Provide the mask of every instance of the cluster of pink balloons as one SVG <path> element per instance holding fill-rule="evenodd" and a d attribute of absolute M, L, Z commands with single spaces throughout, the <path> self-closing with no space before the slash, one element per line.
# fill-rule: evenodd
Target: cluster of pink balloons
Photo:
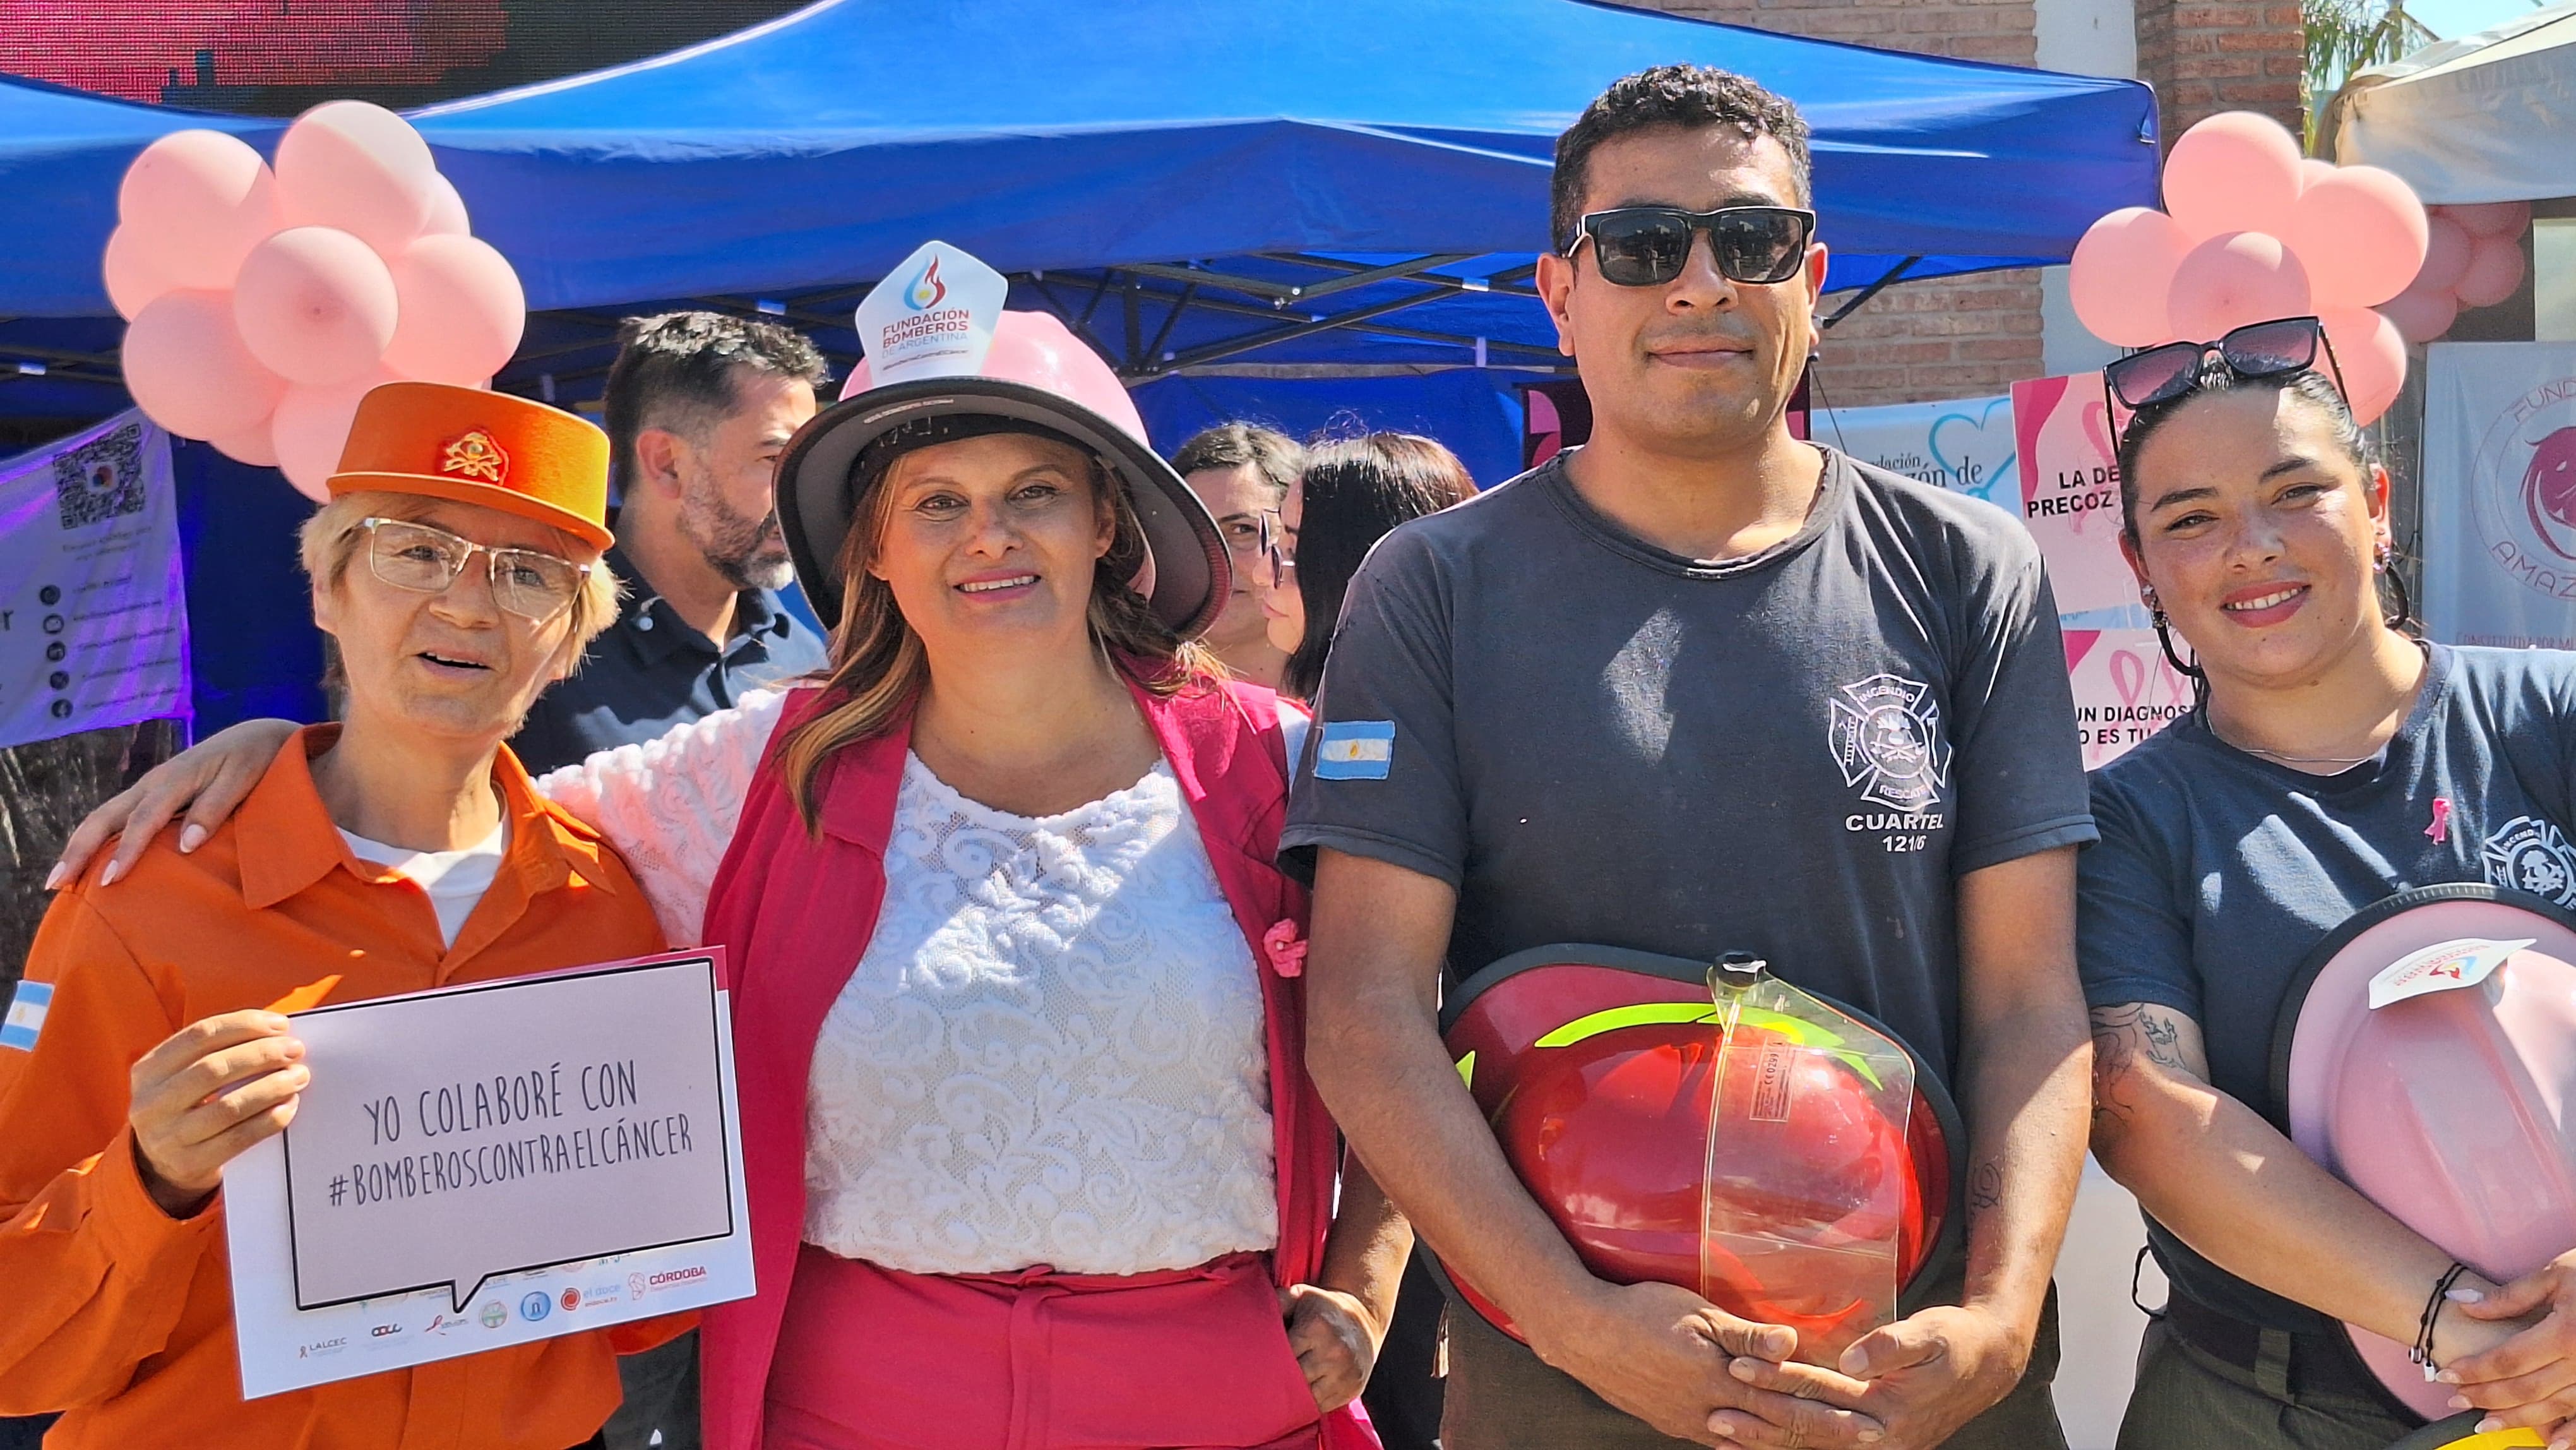
<path fill-rule="evenodd" d="M 2422 266 L 2407 289 L 2381 307 L 2409 342 L 2428 342 L 2447 334 L 2461 310 L 2497 305 L 2516 293 L 2527 271 L 2520 238 L 2530 225 L 2530 205 L 2525 201 L 2431 207 L 2426 252 Z"/>
<path fill-rule="evenodd" d="M 2405 337 L 2377 308 L 2402 294 L 2425 263 L 2428 221 L 2412 188 L 2391 172 L 2368 166 L 2339 167 L 2301 156 L 2297 141 L 2280 124 L 2252 112 L 2227 112 L 2205 119 L 2175 141 L 2162 174 L 2165 210 L 2128 207 L 2098 219 L 2073 252 L 2069 290 L 2080 320 L 2103 341 L 2136 348 L 2172 341 L 2212 341 L 2238 325 L 2312 314 L 2321 320 L 2357 419 L 2367 423 L 2382 414 L 2401 389 L 2406 371 Z"/>
<path fill-rule="evenodd" d="M 219 131 L 186 129 L 155 140 L 128 169 L 119 190 L 119 225 L 108 240 L 102 267 L 111 301 L 129 322 L 121 357 L 127 387 L 145 413 L 174 434 L 207 441 L 243 463 L 279 467 L 300 492 L 321 501 L 363 394 L 383 382 L 405 380 L 483 386 L 515 352 L 525 324 L 525 294 L 506 258 L 470 233 L 466 208 L 418 133 L 391 111 L 359 101 L 334 101 L 305 112 L 279 140 L 273 169 L 250 145 Z"/>

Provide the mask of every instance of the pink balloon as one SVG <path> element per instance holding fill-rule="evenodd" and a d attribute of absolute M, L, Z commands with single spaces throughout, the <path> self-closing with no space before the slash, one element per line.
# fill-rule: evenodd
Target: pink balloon
<path fill-rule="evenodd" d="M 2375 167 L 2351 165 L 2316 180 L 2299 196 L 2282 239 L 2298 256 L 2309 278 L 2312 301 L 2318 308 L 2366 308 L 2399 294 L 2416 277 L 2426 256 L 2428 227 L 2425 211 L 2410 187 L 2393 173 Z"/>
<path fill-rule="evenodd" d="M 2529 227 L 2531 215 L 2530 204 L 2524 200 L 2492 203 L 2451 205 L 2443 209 L 2475 236 L 2516 236 Z"/>
<path fill-rule="evenodd" d="M 179 290 L 178 280 L 157 268 L 145 257 L 132 228 L 121 226 L 111 234 L 102 261 L 103 277 L 111 302 L 118 314 L 130 322 L 148 302 L 170 291 Z"/>
<path fill-rule="evenodd" d="M 2299 163 L 2299 172 L 2303 189 L 2314 184 L 2324 177 L 2334 175 L 2338 169 L 2335 163 L 2317 158 L 2303 156 Z"/>
<path fill-rule="evenodd" d="M 2182 341 L 2212 341 L 2235 327 L 2262 321 L 2307 315 L 2311 312 L 2309 283 L 2299 258 L 2274 237 L 2256 232 L 2239 232 L 2211 238 L 2196 245 L 2178 264 L 2167 300 L 2170 325 Z"/>
<path fill-rule="evenodd" d="M 183 437 L 205 439 L 235 432 L 267 416 L 285 391 L 286 381 L 259 363 L 238 333 L 228 295 L 203 289 L 168 292 L 143 307 L 125 333 L 121 354 L 122 373 L 136 404 L 157 423 Z"/>
<path fill-rule="evenodd" d="M 270 418 L 262 418 L 259 422 L 236 433 L 208 440 L 218 451 L 239 462 L 258 467 L 275 467 L 279 461 L 270 436 Z"/>
<path fill-rule="evenodd" d="M 401 378 L 472 386 L 485 381 L 510 359 L 522 335 L 526 313 L 524 293 L 508 261 L 488 244 L 466 235 L 435 235 L 422 237 L 392 263 L 391 272 L 400 303 L 396 329 L 382 359 L 386 368 Z"/>
<path fill-rule="evenodd" d="M 376 364 L 395 334 L 399 300 L 390 271 L 374 251 L 352 234 L 325 227 L 293 227 L 265 241 L 245 259 L 232 297 L 236 319 L 253 354 L 289 381 L 306 386 L 330 385 L 358 376 Z"/>
<path fill-rule="evenodd" d="M 372 389 L 394 379 L 380 368 L 352 380 L 325 386 L 294 386 L 287 390 L 270 422 L 270 441 L 279 466 L 293 486 L 317 503 L 328 501 L 327 479 L 337 471 L 360 401 Z"/>
<path fill-rule="evenodd" d="M 2462 305 L 2469 308 L 2493 306 L 2511 297 L 2519 287 L 2525 275 L 2526 266 L 2518 236 L 2488 235 L 2479 238 L 2473 247 L 2470 259 L 2454 289 Z"/>
<path fill-rule="evenodd" d="M 426 143 L 399 115 L 370 103 L 343 100 L 325 103 L 304 113 L 279 140 L 276 171 L 285 222 L 292 226 L 326 226 L 349 232 L 388 257 L 399 252 L 429 225 L 437 202 L 435 162 Z"/>
<path fill-rule="evenodd" d="M 134 261 L 172 279 L 177 286 L 209 290 L 229 287 L 244 255 L 279 226 L 275 180 L 257 152 L 236 137 L 210 130 L 194 129 L 169 133 L 145 148 L 128 168 L 119 186 L 120 230 L 131 234 L 126 245 Z"/>
<path fill-rule="evenodd" d="M 470 235 L 470 219 L 465 203 L 452 183 L 442 174 L 433 174 L 434 197 L 430 219 L 424 229 L 424 235 Z"/>
<path fill-rule="evenodd" d="M 2192 244 L 2179 226 L 2163 212 L 2134 206 L 2106 214 L 2090 227 L 2071 256 L 2069 294 L 2080 321 L 2101 340 L 2121 346 L 2142 347 L 2173 339 L 2164 303 L 2175 268 Z"/>
<path fill-rule="evenodd" d="M 2395 324 L 2375 310 L 2357 307 L 2328 309 L 2319 315 L 2345 388 L 2347 402 L 2358 423 L 2368 424 L 2383 414 L 2402 389 L 2407 369 L 2405 342 Z"/>
<path fill-rule="evenodd" d="M 2460 223 L 2441 210 L 2428 217 L 2426 256 L 2408 290 L 2447 291 L 2455 285 L 2469 262 L 2475 239 Z"/>
<path fill-rule="evenodd" d="M 2234 111 L 2213 115 L 2189 129 L 2174 144 L 2165 162 L 2163 187 L 2166 209 L 2195 242 L 2230 233 L 2252 231 L 2278 236 L 2284 232 L 2303 186 L 2298 143 L 2279 123 L 2253 112 Z"/>
<path fill-rule="evenodd" d="M 2404 340 L 2414 343 L 2428 343 L 2445 335 L 2453 324 L 2459 309 L 2458 298 L 2447 288 L 2431 289 L 2411 288 L 2377 309 L 2397 327 Z"/>

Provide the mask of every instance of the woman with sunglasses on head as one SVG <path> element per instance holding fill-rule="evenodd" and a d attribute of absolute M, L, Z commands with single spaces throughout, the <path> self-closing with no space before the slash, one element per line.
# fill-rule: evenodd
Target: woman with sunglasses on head
<path fill-rule="evenodd" d="M 224 1252 L 223 1166 L 291 1121 L 310 1078 L 286 1011 L 649 954 L 664 942 L 637 882 L 597 836 L 537 795 L 504 742 L 541 689 L 567 674 L 614 613 L 616 583 L 603 564 L 608 440 L 584 420 L 506 394 L 403 382 L 367 394 L 324 505 L 301 531 L 316 623 L 337 644 L 341 721 L 267 739 L 241 812 L 189 854 L 161 845 L 68 887 L 45 915 L 0 1050 L 0 1279 L 11 1303 L 0 1319 L 0 1414 L 63 1411 L 45 1443 L 58 1447 L 184 1446 L 364 1450 L 388 1445 L 556 1450 L 591 1440 L 621 1398 L 614 1354 L 668 1339 L 685 1321 L 660 1320 L 562 1337 L 243 1401 Z"/>
<path fill-rule="evenodd" d="M 1335 625 L 1348 585 L 1371 548 L 1396 526 L 1472 497 L 1476 484 L 1456 456 L 1436 440 L 1415 434 L 1379 432 L 1316 444 L 1307 452 L 1303 468 L 1274 513 L 1263 518 L 1264 599 L 1271 644 L 1289 655 L 1282 673 L 1282 694 L 1310 701 L 1320 687 Z"/>
<path fill-rule="evenodd" d="M 906 376 L 882 364 L 798 433 L 780 464 L 781 519 L 807 595 L 836 625 L 829 676 L 550 774 L 540 787 L 625 850 L 674 938 L 723 944 L 732 965 L 746 1173 L 760 1293 L 706 1315 L 701 1340 L 705 1440 L 719 1450 L 935 1450 L 1118 1445 L 1374 1450 L 1353 1406 L 1382 1335 L 1411 1235 L 1355 1161 L 1347 1167 L 1303 1064 L 1303 892 L 1272 866 L 1296 713 L 1263 688 L 1229 683 L 1196 641 L 1227 597 L 1226 548 L 1208 513 L 1146 444 L 1133 406 L 1108 366 L 1045 314 L 1001 313 L 980 372 Z M 942 253 L 951 287 L 977 263 Z"/>
<path fill-rule="evenodd" d="M 2125 514 L 2122 545 L 2177 664 L 2187 650 L 2200 693 L 2197 708 L 2092 777 L 2099 842 L 2080 860 L 2079 953 L 2095 1038 L 2094 1153 L 2139 1198 L 2172 1292 L 2148 1337 L 2119 1443 L 2123 1450 L 2380 1450 L 2414 1426 L 2344 1345 L 2338 1320 L 2429 1351 L 2460 1398 L 2506 1425 L 2557 1427 L 2576 1411 L 2576 1277 L 2550 1270 L 2507 1288 L 2484 1281 L 2320 1167 L 2273 1126 L 2270 1056 L 2275 1021 L 2301 962 L 2321 938 L 2359 910 L 2411 886 L 2492 880 L 2490 843 L 2545 822 L 2551 840 L 2576 820 L 2576 655 L 2445 647 L 2419 639 L 2391 564 L 2387 479 L 2347 407 L 2313 318 L 2244 327 L 2217 344 L 2150 349 L 2106 370 L 2115 399 L 2135 410 L 2117 444 Z M 2576 904 L 2575 871 L 2552 894 Z"/>

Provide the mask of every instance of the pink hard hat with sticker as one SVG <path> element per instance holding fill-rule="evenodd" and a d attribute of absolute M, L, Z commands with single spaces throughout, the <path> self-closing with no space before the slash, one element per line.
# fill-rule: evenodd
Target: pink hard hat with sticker
<path fill-rule="evenodd" d="M 1126 494 L 1144 535 L 1145 557 L 1128 582 L 1161 621 L 1185 639 L 1202 633 L 1220 611 L 1231 587 L 1227 550 L 1210 514 L 1150 444 L 1141 415 L 1111 366 L 1050 314 L 1003 310 L 1007 281 L 967 252 L 933 241 L 917 251 L 863 299 L 854 318 L 867 357 L 853 369 L 840 398 L 800 429 L 777 465 L 777 507 L 799 580 L 823 620 L 837 623 L 842 610 L 841 551 L 866 489 L 898 453 L 991 432 L 1039 432 L 1095 454 Z"/>
<path fill-rule="evenodd" d="M 2576 1247 L 2576 974 L 2576 917 L 2545 899 L 2463 882 L 2400 893 L 2358 914 L 2319 945 L 2283 1003 L 2272 1054 L 2273 1097 L 2283 1129 L 2304 1152 L 2388 1213 L 2489 1279 L 2507 1282 Z M 2360 1359 L 2394 1398 L 2430 1420 L 2450 1415 L 2452 1387 L 2428 1381 L 2406 1346 L 2348 1326 Z"/>

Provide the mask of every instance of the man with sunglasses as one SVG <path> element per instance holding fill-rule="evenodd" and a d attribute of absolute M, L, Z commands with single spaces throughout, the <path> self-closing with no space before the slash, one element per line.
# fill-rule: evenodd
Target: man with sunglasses
<path fill-rule="evenodd" d="M 2072 942 L 2074 848 L 2093 838 L 2055 612 L 2034 545 L 2003 513 L 1795 440 L 1784 410 L 1812 351 L 1827 257 L 1814 240 L 1804 125 L 1792 105 L 1742 77 L 1671 65 L 1619 80 L 1559 140 L 1554 186 L 1556 252 L 1537 279 L 1593 404 L 1592 440 L 1527 476 L 1389 535 L 1351 586 L 1282 845 L 1315 869 L 1309 1061 L 1340 1126 L 1431 1247 L 1511 1316 L 1526 1345 L 1452 1301 L 1447 1446 L 1641 1445 L 2062 1447 L 2047 1387 L 2056 1348 L 2043 1303 L 2085 1149 L 2088 1046 Z M 1553 942 L 1601 943 L 1701 960 L 1750 950 L 1793 982 L 1871 1013 L 1945 1075 L 1970 1125 L 1966 1271 L 1827 1368 L 1792 1362 L 1795 1333 L 1738 1319 L 1681 1287 L 1597 1280 L 1515 1179 L 1438 1036 L 1438 990 L 1510 953 Z"/>

